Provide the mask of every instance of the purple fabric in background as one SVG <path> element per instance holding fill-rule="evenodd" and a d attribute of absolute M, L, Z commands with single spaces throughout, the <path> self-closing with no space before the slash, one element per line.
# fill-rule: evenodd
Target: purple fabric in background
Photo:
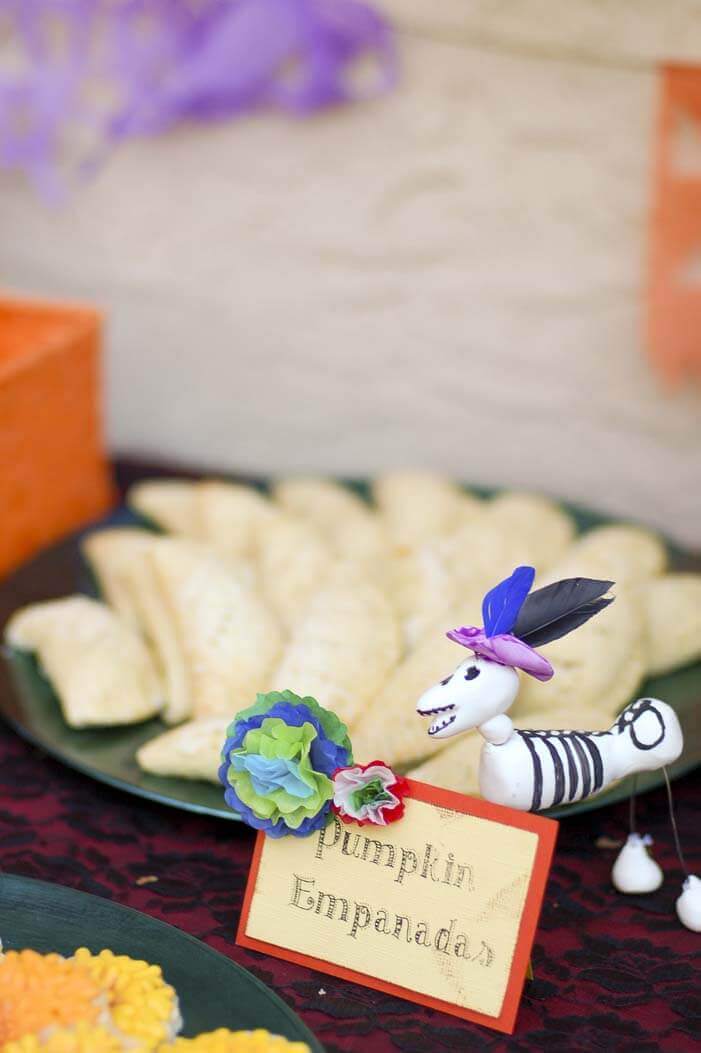
<path fill-rule="evenodd" d="M 61 199 L 69 183 L 69 172 L 87 173 L 103 160 L 107 149 L 126 137 L 158 134 L 180 122 L 218 120 L 269 106 L 302 116 L 331 105 L 374 97 L 391 88 L 396 78 L 396 58 L 391 30 L 382 17 L 361 0 L 0 0 L 0 167 L 23 170 L 46 200 Z"/>

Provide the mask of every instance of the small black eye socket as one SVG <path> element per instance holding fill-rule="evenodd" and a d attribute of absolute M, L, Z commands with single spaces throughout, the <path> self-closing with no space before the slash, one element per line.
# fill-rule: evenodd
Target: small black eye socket
<path fill-rule="evenodd" d="M 451 680 L 454 674 L 450 674 L 445 678 L 440 681 L 441 686 L 444 686 L 448 684 Z"/>
<path fill-rule="evenodd" d="M 480 669 L 475 666 L 470 666 L 466 671 L 464 675 L 464 679 L 468 680 L 472 680 L 480 675 Z"/>

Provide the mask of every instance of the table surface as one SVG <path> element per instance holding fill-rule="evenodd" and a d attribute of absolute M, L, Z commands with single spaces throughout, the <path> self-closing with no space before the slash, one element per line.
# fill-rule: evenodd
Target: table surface
<path fill-rule="evenodd" d="M 318 1036 L 328 1052 L 355 1051 L 366 1053 L 425 1053 L 528 1050 L 607 1051 L 637 1053 L 698 1051 L 701 1041 L 701 937 L 682 928 L 673 912 L 682 877 L 674 851 L 664 791 L 656 791 L 638 799 L 639 830 L 653 835 L 655 856 L 668 876 L 661 890 L 649 896 L 622 897 L 610 885 L 610 871 L 619 841 L 627 834 L 627 805 L 619 805 L 563 820 L 533 953 L 534 980 L 526 986 L 514 1037 L 508 1038 L 429 1009 L 235 946 L 234 939 L 253 846 L 253 832 L 242 825 L 184 813 L 112 790 L 59 765 L 0 725 L 0 867 L 3 871 L 51 881 L 110 898 L 182 928 L 249 969 L 291 1005 Z M 677 817 L 690 871 L 701 874 L 701 776 L 698 771 L 674 784 Z"/>

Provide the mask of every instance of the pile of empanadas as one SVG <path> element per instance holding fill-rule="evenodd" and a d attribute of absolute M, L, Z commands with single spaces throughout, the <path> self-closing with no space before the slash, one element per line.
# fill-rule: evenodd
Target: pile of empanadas
<path fill-rule="evenodd" d="M 572 518 L 558 504 L 539 496 L 510 492 L 485 500 L 434 474 L 407 471 L 383 475 L 373 483 L 371 505 L 350 488 L 320 478 L 280 480 L 267 495 L 247 486 L 220 481 L 149 480 L 134 486 L 127 497 L 131 507 L 161 532 L 132 526 L 94 531 L 82 545 L 97 580 L 105 602 L 79 596 L 32 606 L 16 613 L 6 627 L 6 641 L 13 647 L 35 651 L 61 702 L 66 721 L 74 727 L 130 723 L 158 714 L 173 727 L 141 747 L 137 761 L 148 772 L 216 781 L 220 750 L 228 722 L 261 691 L 287 689 L 313 697 L 347 722 L 358 761 L 377 757 L 435 784 L 476 793 L 480 737 L 469 734 L 451 743 L 430 739 L 413 706 L 423 691 L 461 661 L 459 649 L 444 636 L 447 628 L 480 623 L 483 593 L 521 563 L 536 566 L 538 586 L 561 577 L 581 575 L 615 580 L 616 602 L 577 632 L 542 649 L 558 671 L 548 684 L 525 676 L 513 716 L 519 726 L 604 728 L 635 692 L 644 676 L 673 669 L 701 657 L 701 575 L 667 573 L 667 548 L 648 530 L 623 524 L 597 528 L 577 537 Z"/>

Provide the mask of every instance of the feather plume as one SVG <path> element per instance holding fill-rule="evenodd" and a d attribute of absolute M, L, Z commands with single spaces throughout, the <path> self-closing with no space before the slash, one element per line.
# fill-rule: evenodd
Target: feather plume
<path fill-rule="evenodd" d="M 534 580 L 535 570 L 530 566 L 521 566 L 516 568 L 509 578 L 502 581 L 485 595 L 482 605 L 483 622 L 486 635 L 489 637 L 510 632 L 513 627 Z"/>
<path fill-rule="evenodd" d="M 615 582 L 583 578 L 569 578 L 551 584 L 528 595 L 522 605 L 513 629 L 514 634 L 532 647 L 538 647 L 558 639 L 576 629 L 613 602 L 613 597 L 604 597 Z"/>

